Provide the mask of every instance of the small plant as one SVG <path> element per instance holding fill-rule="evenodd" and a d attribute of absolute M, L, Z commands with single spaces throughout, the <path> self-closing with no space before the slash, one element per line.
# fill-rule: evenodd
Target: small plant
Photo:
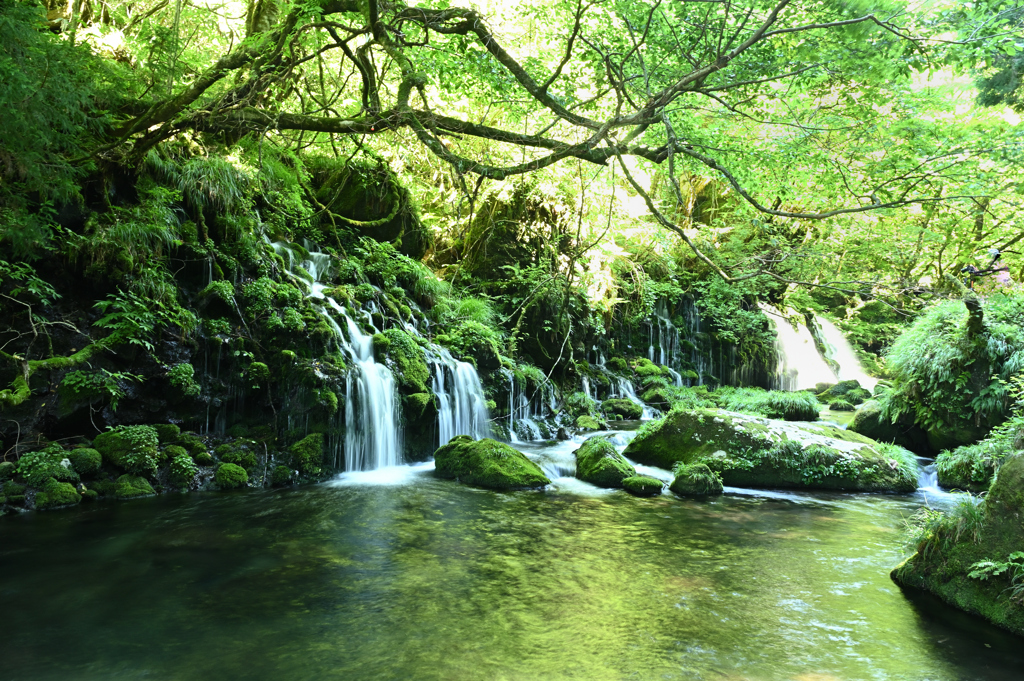
<path fill-rule="evenodd" d="M 180 363 L 170 368 L 167 372 L 167 378 L 171 385 L 179 391 L 182 396 L 187 397 L 197 397 L 200 393 L 201 389 L 198 383 L 194 379 L 194 369 L 190 363 Z"/>
<path fill-rule="evenodd" d="M 93 442 L 94 446 L 104 457 L 115 465 L 137 475 L 150 475 L 156 472 L 158 449 L 158 436 L 156 430 L 150 426 L 134 425 L 136 426 L 119 426 L 98 435 Z"/>
<path fill-rule="evenodd" d="M 169 467 L 169 474 L 168 478 L 171 483 L 177 487 L 182 488 L 190 487 L 199 471 L 198 467 L 187 453 L 181 453 L 174 457 Z"/>
<path fill-rule="evenodd" d="M 992 577 L 998 577 L 1006 573 L 1010 580 L 1010 586 L 1004 591 L 1009 591 L 1011 602 L 1024 606 L 1024 552 L 1017 551 L 1010 554 L 1005 561 L 999 561 L 985 560 L 977 562 L 971 565 L 968 577 L 984 581 Z"/>
<path fill-rule="evenodd" d="M 69 482 L 77 482 L 79 478 L 65 452 L 59 445 L 53 444 L 43 450 L 27 453 L 18 460 L 18 474 L 30 485 L 34 487 L 42 487 L 45 482 L 50 479 Z"/>
<path fill-rule="evenodd" d="M 104 369 L 96 371 L 73 371 L 66 374 L 58 387 L 58 393 L 65 402 L 66 407 L 84 403 L 92 403 L 108 401 L 112 412 L 117 410 L 119 400 L 126 395 L 125 387 L 128 382 L 141 382 L 143 377 L 126 372 L 111 372 Z"/>

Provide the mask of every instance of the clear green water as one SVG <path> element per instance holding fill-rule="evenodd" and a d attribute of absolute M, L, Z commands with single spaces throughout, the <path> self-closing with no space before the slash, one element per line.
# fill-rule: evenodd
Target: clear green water
<path fill-rule="evenodd" d="M 886 576 L 901 557 L 901 522 L 923 502 L 919 496 L 792 495 L 776 498 L 730 495 L 708 502 L 634 498 L 557 480 L 561 490 L 501 494 L 477 490 L 409 470 L 403 484 L 330 484 L 293 490 L 166 497 L 0 519 L 0 602 L 5 626 L 0 634 L 0 679 L 553 679 L 948 680 L 1024 678 L 1024 645 L 1017 639 L 926 599 L 912 602 Z"/>

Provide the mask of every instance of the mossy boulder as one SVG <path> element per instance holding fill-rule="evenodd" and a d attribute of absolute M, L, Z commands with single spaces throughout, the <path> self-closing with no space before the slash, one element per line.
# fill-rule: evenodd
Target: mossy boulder
<path fill-rule="evenodd" d="M 8 461 L 0 462 L 0 482 L 3 482 L 12 478 L 13 478 L 16 472 L 16 464 Z"/>
<path fill-rule="evenodd" d="M 404 461 L 424 461 L 430 458 L 436 447 L 436 426 L 438 419 L 438 413 L 437 402 L 432 394 L 424 392 L 401 396 L 402 408 L 402 413 L 405 423 L 405 432 L 410 435 L 404 438 Z"/>
<path fill-rule="evenodd" d="M 96 473 L 100 468 L 102 464 L 102 456 L 97 450 L 89 448 L 80 448 L 67 453 L 67 457 L 75 471 L 82 477 L 88 477 Z"/>
<path fill-rule="evenodd" d="M 215 453 L 222 463 L 229 463 L 236 464 L 250 471 L 255 469 L 259 463 L 260 455 L 263 449 L 261 445 L 255 441 L 243 438 L 239 438 L 229 443 L 222 444 L 215 449 Z"/>
<path fill-rule="evenodd" d="M 312 433 L 291 446 L 289 450 L 293 466 L 305 475 L 319 475 L 323 464 L 324 444 L 324 435 L 320 433 Z"/>
<path fill-rule="evenodd" d="M 141 476 L 130 475 L 126 474 L 119 477 L 115 480 L 113 493 L 116 498 L 124 499 L 155 495 L 155 491 L 147 479 Z"/>
<path fill-rule="evenodd" d="M 500 490 L 539 488 L 551 483 L 535 463 L 507 444 L 490 439 L 475 440 L 465 435 L 455 436 L 448 444 L 439 448 L 434 454 L 437 474 L 442 478 L 453 479 L 471 485 Z"/>
<path fill-rule="evenodd" d="M 635 496 L 646 497 L 650 497 L 660 495 L 665 484 L 660 480 L 651 476 L 639 475 L 635 475 L 622 479 L 622 486 L 627 492 Z"/>
<path fill-rule="evenodd" d="M 616 398 L 607 400 L 602 403 L 602 410 L 605 414 L 621 416 L 623 419 L 632 420 L 637 420 L 641 418 L 644 409 L 639 405 L 627 399 L 620 399 Z"/>
<path fill-rule="evenodd" d="M 622 479 L 636 475 L 635 470 L 605 437 L 590 437 L 575 453 L 576 463 L 576 477 L 595 486 L 609 488 L 622 488 Z"/>
<path fill-rule="evenodd" d="M 271 484 L 276 487 L 290 485 L 293 480 L 293 472 L 288 466 L 280 465 L 273 470 L 271 477 Z"/>
<path fill-rule="evenodd" d="M 675 467 L 674 472 L 675 477 L 669 487 L 670 491 L 680 496 L 693 497 L 702 497 L 721 494 L 724 488 L 721 476 L 703 463 L 696 463 L 692 464 L 680 464 Z"/>
<path fill-rule="evenodd" d="M 666 388 L 657 387 L 647 390 L 641 395 L 641 399 L 652 407 L 666 412 L 671 406 L 671 399 Z"/>
<path fill-rule="evenodd" d="M 936 470 L 939 483 L 943 487 L 979 493 L 987 491 L 997 471 L 1005 459 L 1015 453 L 1011 442 L 994 439 L 988 439 L 973 445 L 964 446 L 941 452 L 936 459 Z"/>
<path fill-rule="evenodd" d="M 194 433 L 188 432 L 180 434 L 175 443 L 176 444 L 183 447 L 195 458 L 198 454 L 207 452 L 207 447 L 201 438 Z"/>
<path fill-rule="evenodd" d="M 136 425 L 134 426 L 120 426 L 97 435 L 93 442 L 94 448 L 100 452 L 105 461 L 134 475 L 153 475 L 157 469 L 158 446 L 159 438 L 156 430 L 150 426 Z"/>
<path fill-rule="evenodd" d="M 1024 454 L 1017 454 L 1005 460 L 998 472 L 983 506 L 983 516 L 977 520 L 977 511 L 966 515 L 961 508 L 950 511 L 923 536 L 916 552 L 891 572 L 892 579 L 902 587 L 930 592 L 955 607 L 979 616 L 1018 635 L 1024 636 L 1024 605 L 1006 592 L 1012 587 L 1013 569 L 980 580 L 969 576 L 977 563 L 984 561 L 1007 562 L 1010 556 L 1024 547 Z M 976 516 L 973 521 L 965 523 L 972 516 Z"/>
<path fill-rule="evenodd" d="M 614 372 L 625 374 L 630 373 L 629 363 L 623 357 L 613 357 L 606 361 L 606 368 Z"/>
<path fill-rule="evenodd" d="M 180 453 L 174 456 L 168 468 L 168 482 L 173 486 L 177 488 L 190 488 L 194 483 L 197 475 L 200 470 L 189 454 L 182 449 Z"/>
<path fill-rule="evenodd" d="M 648 359 L 644 358 L 634 360 L 633 369 L 637 376 L 644 377 L 662 377 L 665 373 L 663 368 L 655 364 Z"/>
<path fill-rule="evenodd" d="M 912 419 L 906 416 L 901 417 L 894 423 L 884 416 L 881 404 L 876 400 L 870 400 L 861 405 L 848 428 L 851 432 L 857 433 L 875 441 L 893 443 L 918 453 L 923 454 L 934 452 L 924 431 L 913 423 Z"/>
<path fill-rule="evenodd" d="M 80 503 L 82 498 L 73 485 L 50 478 L 44 484 L 41 490 L 35 495 L 35 505 L 38 510 L 42 510 L 73 505 Z"/>
<path fill-rule="evenodd" d="M 215 483 L 222 489 L 233 489 L 246 486 L 248 482 L 248 475 L 245 469 L 236 464 L 226 463 L 219 466 L 215 474 Z"/>
<path fill-rule="evenodd" d="M 855 411 L 855 406 L 844 399 L 835 399 L 829 406 L 829 411 L 847 412 Z"/>
<path fill-rule="evenodd" d="M 59 445 L 53 444 L 43 450 L 30 452 L 21 456 L 17 465 L 18 474 L 31 486 L 41 488 L 51 478 L 64 482 L 77 482 L 80 476 L 74 469 L 64 450 Z"/>
<path fill-rule="evenodd" d="M 576 429 L 582 431 L 596 431 L 601 430 L 601 425 L 596 419 L 588 415 L 581 415 L 576 419 L 575 424 Z"/>
<path fill-rule="evenodd" d="M 174 424 L 156 424 L 151 427 L 156 431 L 158 437 L 159 443 L 165 445 L 175 443 L 181 434 L 180 427 Z"/>
<path fill-rule="evenodd" d="M 671 469 L 678 463 L 703 463 L 719 474 L 725 485 L 747 487 L 797 487 L 862 491 L 914 491 L 917 483 L 917 467 L 913 456 L 902 448 L 883 444 L 827 424 L 791 422 L 714 409 L 675 410 L 661 419 L 647 424 L 627 446 L 624 455 L 640 463 Z"/>

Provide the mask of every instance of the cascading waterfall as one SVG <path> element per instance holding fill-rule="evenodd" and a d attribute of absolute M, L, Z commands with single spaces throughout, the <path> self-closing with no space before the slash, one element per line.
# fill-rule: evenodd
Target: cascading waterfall
<path fill-rule="evenodd" d="M 438 419 L 439 447 L 445 444 L 455 435 L 469 435 L 475 439 L 490 437 L 489 416 L 483 391 L 477 372 L 471 364 L 455 360 L 446 349 L 432 345 L 427 354 L 428 362 L 432 368 L 432 389 L 438 400 Z"/>
<path fill-rule="evenodd" d="M 857 380 L 862 387 L 873 391 L 877 383 L 877 379 L 868 375 L 862 368 L 860 361 L 853 348 L 839 329 L 829 320 L 815 315 L 815 320 L 820 330 L 822 339 L 829 347 L 828 357 L 838 365 L 838 380 Z"/>
<path fill-rule="evenodd" d="M 642 420 L 649 420 L 655 417 L 656 411 L 641 400 L 637 396 L 631 382 L 627 379 L 616 377 L 618 391 L 615 397 L 624 398 L 642 407 Z"/>
<path fill-rule="evenodd" d="M 285 243 L 273 243 L 272 248 L 285 259 L 292 275 L 307 285 L 309 298 L 321 300 L 345 320 L 347 336 L 333 315 L 321 305 L 314 303 L 314 308 L 322 315 L 334 332 L 335 341 L 352 363 L 346 382 L 344 461 L 347 471 L 369 470 L 397 465 L 401 462 L 402 439 L 396 381 L 387 366 L 376 363 L 373 355 L 372 335 L 364 334 L 339 303 L 323 292 L 328 287 L 319 280 L 330 268 L 330 255 L 309 251 L 309 259 L 302 260 L 296 268 L 295 251 Z"/>
<path fill-rule="evenodd" d="M 799 324 L 796 329 L 780 311 L 762 302 L 760 306 L 776 329 L 776 339 L 775 346 L 778 362 L 772 386 L 773 389 L 791 391 L 815 388 L 817 383 L 835 383 L 838 378 L 818 352 L 813 336 L 805 324 Z"/>

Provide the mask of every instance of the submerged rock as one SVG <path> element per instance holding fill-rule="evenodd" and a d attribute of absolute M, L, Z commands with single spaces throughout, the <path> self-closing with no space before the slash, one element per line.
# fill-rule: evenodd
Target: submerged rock
<path fill-rule="evenodd" d="M 977 503 L 965 502 L 937 519 L 932 518 L 922 529 L 916 552 L 892 571 L 890 576 L 899 586 L 931 592 L 952 606 L 982 617 L 997 625 L 1024 637 L 1024 556 L 1020 553 L 1024 545 L 1024 455 L 1019 454 L 1006 460 L 998 472 L 985 501 Z"/>
<path fill-rule="evenodd" d="M 917 467 L 913 455 L 901 448 L 876 442 L 862 436 L 825 424 L 787 422 L 721 410 L 701 409 L 689 411 L 675 411 L 643 428 L 624 451 L 625 456 L 640 463 L 671 469 L 677 464 L 703 463 L 720 475 L 725 485 L 752 487 L 796 487 L 866 491 L 913 491 L 917 484 Z"/>
<path fill-rule="evenodd" d="M 622 486 L 626 491 L 635 496 L 649 497 L 660 495 L 663 489 L 664 485 L 662 481 L 654 477 L 642 475 L 633 475 L 622 480 Z"/>
<path fill-rule="evenodd" d="M 611 488 L 621 488 L 623 479 L 637 475 L 635 470 L 605 437 L 590 437 L 575 453 L 576 461 L 576 478 L 600 487 Z"/>
<path fill-rule="evenodd" d="M 436 473 L 441 477 L 481 487 L 500 490 L 525 489 L 543 487 L 551 482 L 534 462 L 507 444 L 490 439 L 474 440 L 465 434 L 455 437 L 435 452 Z"/>
<path fill-rule="evenodd" d="M 701 463 L 676 465 L 675 472 L 675 477 L 669 487 L 670 491 L 681 496 L 701 497 L 724 493 L 724 488 L 721 476 L 706 465 Z"/>

